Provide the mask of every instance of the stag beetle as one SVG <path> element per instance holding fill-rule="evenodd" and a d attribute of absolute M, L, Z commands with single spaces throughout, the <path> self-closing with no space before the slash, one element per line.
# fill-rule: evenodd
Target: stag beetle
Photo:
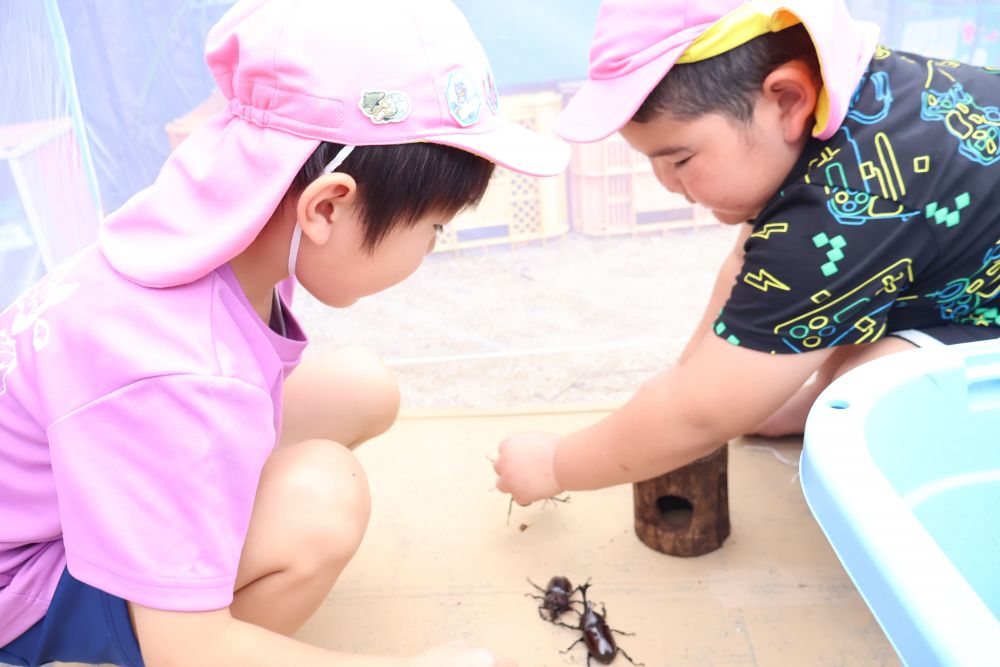
<path fill-rule="evenodd" d="M 619 652 L 633 665 L 641 666 L 645 663 L 636 663 L 624 650 L 617 646 L 613 637 L 613 633 L 629 636 L 633 634 L 611 629 L 606 623 L 606 613 L 602 604 L 602 612 L 598 613 L 586 598 L 586 592 L 590 585 L 589 581 L 575 589 L 582 592 L 584 611 L 580 616 L 578 628 L 561 622 L 557 624 L 577 630 L 582 631 L 583 635 L 561 653 L 567 653 L 578 643 L 583 642 L 588 650 L 587 663 L 588 667 L 592 657 L 602 664 L 610 664 Z"/>
<path fill-rule="evenodd" d="M 579 602 L 570 599 L 575 590 L 567 577 L 556 575 L 551 578 L 544 589 L 528 579 L 530 584 L 544 595 L 540 596 L 529 593 L 525 595 L 541 601 L 538 610 L 539 616 L 545 621 L 556 622 L 560 615 L 571 609 L 573 604 Z M 548 610 L 549 618 L 544 617 L 543 610 Z"/>

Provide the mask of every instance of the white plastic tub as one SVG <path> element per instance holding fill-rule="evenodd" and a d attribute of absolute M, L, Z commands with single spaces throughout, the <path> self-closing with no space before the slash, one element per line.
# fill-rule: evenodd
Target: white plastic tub
<path fill-rule="evenodd" d="M 800 478 L 806 499 L 825 534 L 902 660 L 908 665 L 1000 666 L 1000 341 L 987 341 L 897 354 L 860 367 L 834 382 L 819 398 L 807 421 Z"/>

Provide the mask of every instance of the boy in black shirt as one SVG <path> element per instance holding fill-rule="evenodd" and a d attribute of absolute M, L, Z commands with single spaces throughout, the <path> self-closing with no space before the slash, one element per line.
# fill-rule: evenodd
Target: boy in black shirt
<path fill-rule="evenodd" d="M 868 360 L 928 343 L 955 343 L 1000 336 L 1000 204 L 995 193 L 1000 178 L 1000 71 L 891 51 L 877 45 L 877 27 L 851 19 L 841 0 L 749 0 L 604 0 L 592 48 L 590 77 L 557 121 L 555 130 L 571 142 L 597 141 L 617 131 L 648 158 L 663 186 L 711 209 L 721 222 L 742 225 L 736 247 L 722 268 L 702 322 L 676 366 L 650 379 L 627 404 L 593 426 L 564 437 L 543 433 L 518 434 L 503 442 L 495 466 L 499 488 L 525 504 L 565 490 L 596 488 L 650 478 L 690 462 L 742 432 L 776 435 L 801 432 L 813 401 L 832 379 Z"/>

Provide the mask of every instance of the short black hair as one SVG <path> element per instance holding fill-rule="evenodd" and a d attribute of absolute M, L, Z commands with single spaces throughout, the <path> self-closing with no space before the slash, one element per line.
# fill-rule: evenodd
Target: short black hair
<path fill-rule="evenodd" d="M 818 77 L 820 70 L 814 45 L 805 27 L 801 23 L 775 33 L 766 33 L 726 52 L 702 61 L 675 65 L 651 92 L 631 120 L 639 123 L 649 122 L 665 112 L 680 120 L 692 120 L 709 113 L 719 113 L 746 124 L 752 119 L 754 107 L 764 81 L 771 72 L 781 65 L 796 60 L 807 62 Z"/>
<path fill-rule="evenodd" d="M 365 228 L 363 248 L 370 253 L 394 228 L 411 226 L 430 213 L 452 216 L 464 209 L 478 204 L 485 193 L 495 167 L 491 161 L 469 152 L 444 145 L 422 142 L 416 143 L 356 147 L 337 170 L 353 177 L 358 186 L 357 202 L 358 213 Z M 308 185 L 321 175 L 343 146 L 323 141 L 305 162 L 293 180 L 285 197 L 285 203 L 302 193 Z"/>

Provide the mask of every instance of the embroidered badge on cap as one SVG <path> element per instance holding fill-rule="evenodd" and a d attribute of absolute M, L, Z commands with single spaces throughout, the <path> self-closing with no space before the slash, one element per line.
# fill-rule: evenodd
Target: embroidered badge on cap
<path fill-rule="evenodd" d="M 446 87 L 446 99 L 448 104 L 449 112 L 463 128 L 478 122 L 482 104 L 482 100 L 478 87 L 474 85 L 473 81 L 464 70 L 457 70 L 449 75 Z"/>
<path fill-rule="evenodd" d="M 499 97 L 492 70 L 487 69 L 485 83 L 486 97 L 487 103 L 492 112 L 496 115 L 499 111 Z"/>
<path fill-rule="evenodd" d="M 382 124 L 393 122 L 401 122 L 409 116 L 412 106 L 410 99 L 406 94 L 398 91 L 365 91 L 359 103 L 359 107 L 363 112 L 373 123 Z"/>

